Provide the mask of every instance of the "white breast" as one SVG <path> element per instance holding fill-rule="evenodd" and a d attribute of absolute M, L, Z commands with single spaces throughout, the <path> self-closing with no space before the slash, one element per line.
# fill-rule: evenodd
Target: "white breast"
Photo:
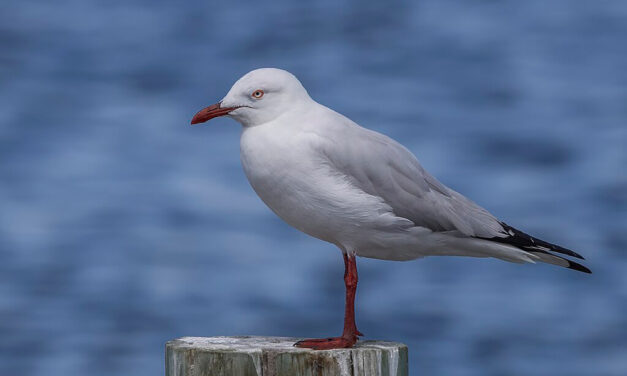
<path fill-rule="evenodd" d="M 345 248 L 363 236 L 363 232 L 390 223 L 389 207 L 379 198 L 368 194 L 354 187 L 349 178 L 338 174 L 327 162 L 316 147 L 317 135 L 296 129 L 278 125 L 266 124 L 261 127 L 244 128 L 240 141 L 242 165 L 250 184 L 262 200 L 280 217 L 294 227 L 310 235 Z"/>

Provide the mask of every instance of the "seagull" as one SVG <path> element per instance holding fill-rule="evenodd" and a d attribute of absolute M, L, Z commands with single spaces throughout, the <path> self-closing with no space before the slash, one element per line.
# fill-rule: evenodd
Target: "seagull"
<path fill-rule="evenodd" d="M 531 236 L 503 222 L 472 201 L 441 183 L 424 169 L 413 154 L 398 142 L 384 135 L 362 127 L 348 118 L 313 100 L 298 79 L 287 71 L 274 68 L 262 68 L 251 71 L 239 79 L 221 101 L 199 111 L 191 120 L 191 124 L 202 123 L 219 116 L 227 116 L 241 123 L 240 153 L 242 166 L 253 189 L 267 206 L 288 224 L 309 235 L 336 245 L 342 252 L 345 268 L 344 280 L 346 291 L 344 326 L 342 336 L 298 341 L 294 346 L 319 350 L 352 347 L 363 334 L 356 329 L 354 304 L 358 277 L 355 256 L 387 260 L 405 261 L 430 256 L 454 256 L 491 257 L 515 263 L 543 262 L 591 274 L 588 268 L 563 256 L 584 259 L 581 255 L 568 249 Z"/>

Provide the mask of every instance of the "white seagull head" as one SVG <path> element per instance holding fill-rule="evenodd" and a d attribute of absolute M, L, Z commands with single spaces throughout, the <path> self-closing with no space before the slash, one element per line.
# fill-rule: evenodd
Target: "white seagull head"
<path fill-rule="evenodd" d="M 284 70 L 273 68 L 260 68 L 246 74 L 237 81 L 221 101 L 198 112 L 191 121 L 192 124 L 205 122 L 215 117 L 227 115 L 238 121 L 244 126 L 257 126 L 273 120 L 285 113 L 311 100 L 306 90 L 294 75 Z"/>

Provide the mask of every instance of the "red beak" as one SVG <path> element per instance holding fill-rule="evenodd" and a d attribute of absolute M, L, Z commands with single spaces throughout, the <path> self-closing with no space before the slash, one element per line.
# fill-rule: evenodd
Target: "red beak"
<path fill-rule="evenodd" d="M 221 107 L 221 103 L 217 103 L 212 105 L 201 110 L 197 113 L 195 115 L 191 121 L 191 125 L 205 122 L 213 118 L 226 115 L 231 111 L 236 109 L 238 107 Z"/>

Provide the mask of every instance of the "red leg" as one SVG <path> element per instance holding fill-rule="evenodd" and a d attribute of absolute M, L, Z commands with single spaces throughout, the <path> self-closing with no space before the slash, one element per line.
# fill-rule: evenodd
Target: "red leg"
<path fill-rule="evenodd" d="M 345 271 L 344 278 L 346 290 L 345 316 L 344 323 L 343 336 L 320 339 L 308 339 L 300 341 L 294 344 L 295 347 L 309 348 L 317 350 L 322 350 L 338 348 L 351 348 L 356 342 L 358 336 L 364 335 L 358 331 L 355 323 L 354 306 L 355 297 L 358 278 L 355 255 L 350 256 L 343 252 L 345 267 Z"/>

